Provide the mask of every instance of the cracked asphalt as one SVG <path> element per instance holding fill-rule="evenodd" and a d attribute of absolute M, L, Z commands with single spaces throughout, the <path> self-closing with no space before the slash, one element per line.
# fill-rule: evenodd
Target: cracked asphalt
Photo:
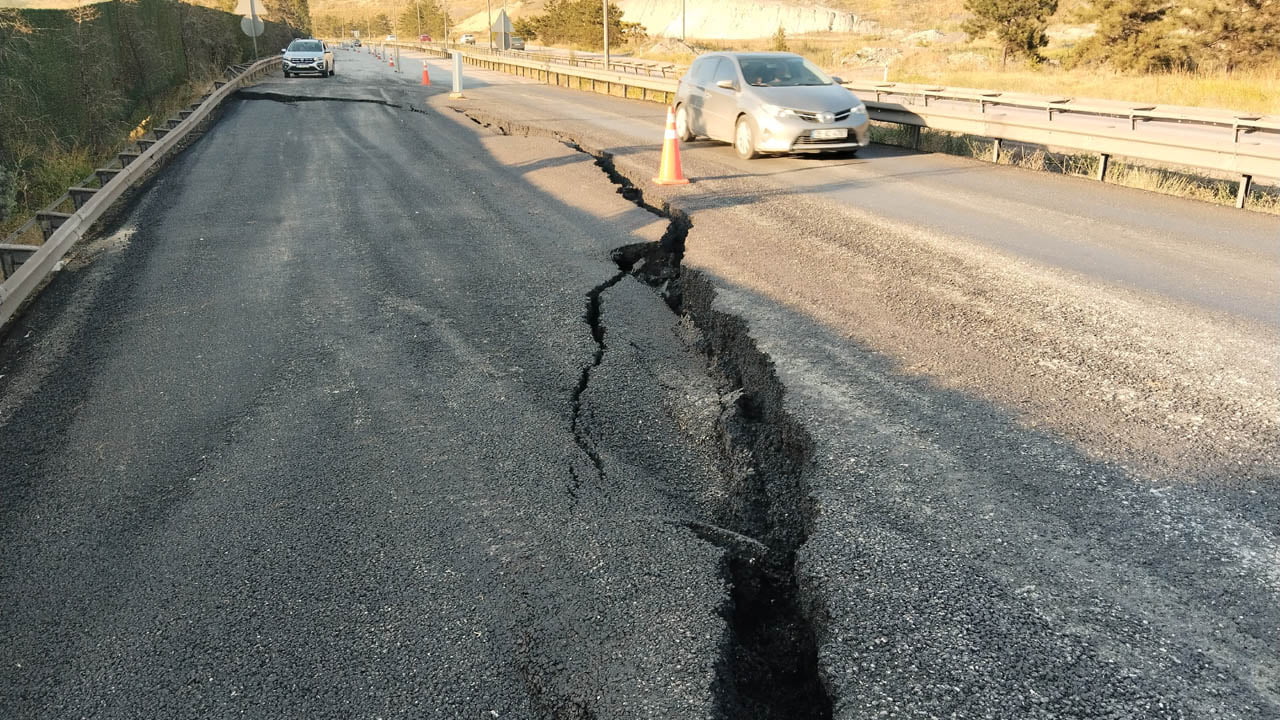
<path fill-rule="evenodd" d="M 446 101 L 447 66 L 432 60 L 433 89 L 416 88 L 416 60 L 398 77 L 365 55 L 341 54 L 333 80 L 268 80 L 228 106 L 221 121 L 152 183 L 116 229 L 85 246 L 0 346 L 0 689 L 0 717 L 787 717 L 742 700 L 732 686 L 771 685 L 751 656 L 774 638 L 734 610 L 734 588 L 775 535 L 801 542 L 788 582 L 816 644 L 817 672 L 835 718 L 1280 718 L 1280 482 L 1274 219 L 962 160 L 875 148 L 858 160 L 736 160 L 728 147 L 694 142 L 684 156 L 695 185 L 676 190 L 652 187 L 662 108 L 475 71 L 465 101 Z M 608 260 L 611 249 L 661 237 L 668 223 L 624 200 L 590 158 L 551 137 L 574 141 L 690 222 L 683 261 L 684 318 Z M 790 452 L 798 467 L 742 467 L 743 453 Z M 748 449 L 725 431 L 745 419 L 760 424 Z"/>
<path fill-rule="evenodd" d="M 700 359 L 677 334 L 679 319 L 647 288 L 628 276 L 602 296 L 605 306 L 626 305 L 626 318 L 609 324 L 605 352 L 575 407 L 575 389 L 598 349 L 586 317 L 589 291 L 618 273 L 608 254 L 616 246 L 659 238 L 667 223 L 621 198 L 591 158 L 554 141 L 499 137 L 450 112 L 415 113 L 394 104 L 233 100 L 216 126 L 150 184 L 119 227 L 82 250 L 5 340 L 0 361 L 0 435 L 5 467 L 0 498 L 0 716 L 17 718 L 400 717 L 716 717 L 716 667 L 726 642 L 724 552 L 688 529 L 721 482 L 712 452 L 674 425 L 714 417 L 720 401 Z M 258 89 L 304 86 L 269 81 Z"/>

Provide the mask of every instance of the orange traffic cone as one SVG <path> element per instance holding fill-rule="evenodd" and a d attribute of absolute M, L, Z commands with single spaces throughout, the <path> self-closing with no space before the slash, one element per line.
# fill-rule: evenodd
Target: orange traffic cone
<path fill-rule="evenodd" d="M 423 61 L 421 85 L 424 86 L 430 86 L 430 79 L 427 62 Z"/>
<path fill-rule="evenodd" d="M 395 66 L 395 60 L 393 55 L 389 54 L 388 57 L 388 66 L 394 68 Z"/>
<path fill-rule="evenodd" d="M 667 119 L 658 177 L 654 178 L 653 182 L 660 185 L 688 184 L 689 180 L 683 176 L 678 139 L 676 132 L 673 109 L 668 107 Z"/>

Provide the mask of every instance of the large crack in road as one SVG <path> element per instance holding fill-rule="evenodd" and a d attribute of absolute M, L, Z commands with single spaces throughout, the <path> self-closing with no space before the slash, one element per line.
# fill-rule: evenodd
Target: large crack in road
<path fill-rule="evenodd" d="M 701 538 L 727 551 L 727 579 L 732 591 L 731 643 L 722 664 L 725 717 L 767 720 L 820 720 L 832 717 L 832 704 L 819 670 L 815 635 L 795 573 L 796 553 L 806 540 L 815 510 L 803 474 L 812 459 L 812 443 L 806 431 L 784 410 L 784 390 L 767 355 L 758 349 L 742 319 L 714 309 L 715 289 L 701 274 L 683 272 L 679 262 L 693 221 L 685 214 L 647 204 L 640 189 L 616 168 L 609 153 L 588 151 L 577 143 L 566 144 L 590 155 L 622 196 L 644 209 L 668 219 L 669 225 L 659 242 L 619 246 L 611 255 L 621 271 L 590 291 L 585 319 L 598 346 L 591 365 L 583 369 L 582 382 L 574 393 L 573 433 L 603 475 L 600 457 L 590 448 L 589 431 L 581 417 L 581 396 L 607 350 L 600 296 L 628 275 L 652 287 L 675 313 L 689 318 L 701 334 L 697 345 L 706 358 L 707 370 L 720 392 L 721 406 L 717 424 L 721 470 L 729 493 L 709 523 L 685 523 Z"/>

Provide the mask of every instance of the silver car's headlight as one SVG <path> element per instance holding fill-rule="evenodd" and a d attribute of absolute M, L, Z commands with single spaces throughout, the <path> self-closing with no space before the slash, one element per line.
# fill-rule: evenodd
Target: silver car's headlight
<path fill-rule="evenodd" d="M 761 105 L 761 110 L 768 114 L 780 119 L 788 117 L 796 117 L 796 112 L 792 109 L 765 103 Z"/>

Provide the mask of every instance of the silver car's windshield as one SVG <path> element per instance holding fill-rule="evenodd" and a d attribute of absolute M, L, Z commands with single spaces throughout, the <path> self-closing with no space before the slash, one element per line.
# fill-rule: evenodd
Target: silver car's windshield
<path fill-rule="evenodd" d="M 744 78 L 749 85 L 760 87 L 784 87 L 829 85 L 833 81 L 816 66 L 803 57 L 770 57 L 766 56 L 754 57 L 740 57 L 739 62 Z"/>
<path fill-rule="evenodd" d="M 295 41 L 289 45 L 289 51 L 294 52 L 320 52 L 322 49 L 321 43 L 316 41 Z"/>

